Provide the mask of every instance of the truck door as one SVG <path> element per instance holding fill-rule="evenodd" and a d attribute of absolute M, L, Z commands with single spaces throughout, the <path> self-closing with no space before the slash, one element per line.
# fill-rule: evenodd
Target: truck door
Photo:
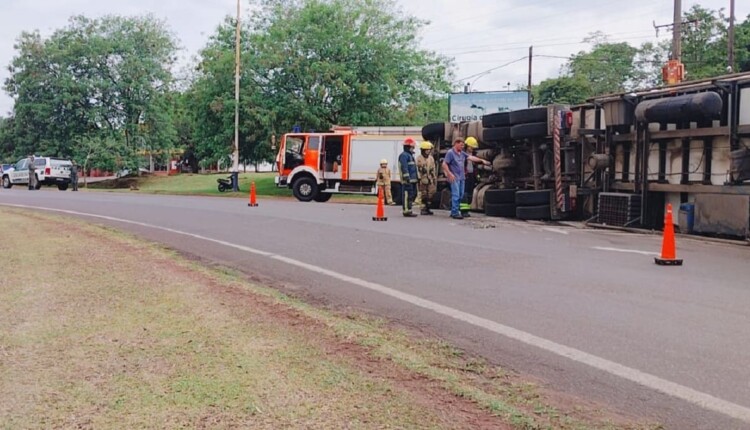
<path fill-rule="evenodd" d="M 11 182 L 15 184 L 24 183 L 28 183 L 28 159 L 23 159 L 17 162 L 11 175 Z"/>
<path fill-rule="evenodd" d="M 342 179 L 343 175 L 344 141 L 344 135 L 327 135 L 323 137 L 323 155 L 321 159 L 323 174 L 323 179 Z"/>
<path fill-rule="evenodd" d="M 298 167 L 304 163 L 304 147 L 306 139 L 306 136 L 302 135 L 287 135 L 285 138 L 283 147 L 284 149 L 282 162 L 281 169 L 280 169 L 283 176 L 288 176 L 294 168 Z"/>

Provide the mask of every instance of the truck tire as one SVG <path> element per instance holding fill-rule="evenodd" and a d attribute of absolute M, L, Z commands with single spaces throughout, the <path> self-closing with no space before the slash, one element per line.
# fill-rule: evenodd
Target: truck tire
<path fill-rule="evenodd" d="M 332 193 L 328 193 L 318 192 L 314 199 L 317 202 L 324 203 L 328 201 L 332 198 L 333 194 Z"/>
<path fill-rule="evenodd" d="M 510 125 L 510 112 L 500 112 L 498 113 L 494 113 L 483 116 L 482 120 L 482 124 L 484 128 L 506 127 Z"/>
<path fill-rule="evenodd" d="M 65 183 L 61 183 L 63 184 L 57 184 L 58 190 L 62 191 L 66 191 L 68 188 L 69 184 Z"/>
<path fill-rule="evenodd" d="M 42 186 L 42 184 L 39 180 L 38 176 L 35 176 L 35 180 L 34 189 L 36 190 L 40 190 Z"/>
<path fill-rule="evenodd" d="M 483 135 L 482 139 L 486 142 L 495 142 L 509 140 L 511 137 L 511 127 L 500 127 L 496 128 L 485 128 L 483 131 Z"/>
<path fill-rule="evenodd" d="M 426 140 L 443 140 L 445 137 L 445 123 L 433 123 L 425 125 L 422 129 L 422 137 Z"/>
<path fill-rule="evenodd" d="M 551 216 L 550 205 L 540 205 L 538 206 L 518 206 L 516 209 L 516 218 L 524 220 L 545 220 L 550 219 Z"/>
<path fill-rule="evenodd" d="M 542 190 L 538 191 L 534 190 L 528 191 L 520 191 L 516 192 L 515 197 L 515 202 L 517 206 L 531 206 L 548 205 L 550 204 L 551 194 L 550 190 Z"/>
<path fill-rule="evenodd" d="M 515 195 L 517 190 L 513 189 L 493 189 L 485 191 L 484 199 L 485 205 L 490 204 L 513 204 L 515 207 L 516 199 Z"/>
<path fill-rule="evenodd" d="M 304 176 L 295 180 L 293 187 L 293 193 L 296 198 L 300 201 L 305 202 L 310 202 L 317 196 L 318 192 L 318 185 L 316 181 L 312 177 L 308 176 Z"/>
<path fill-rule="evenodd" d="M 516 216 L 516 205 L 512 203 L 504 203 L 494 204 L 485 202 L 485 215 L 493 217 L 501 217 L 512 218 Z"/>
<path fill-rule="evenodd" d="M 393 202 L 394 203 L 399 206 L 403 204 L 401 189 L 401 184 L 399 183 L 392 183 L 391 187 L 391 191 Z"/>
<path fill-rule="evenodd" d="M 511 127 L 510 134 L 511 138 L 515 140 L 546 137 L 548 134 L 548 128 L 546 122 L 536 122 L 534 123 L 529 123 L 517 125 Z"/>
<path fill-rule="evenodd" d="M 510 124 L 513 125 L 542 122 L 547 122 L 547 117 L 548 113 L 546 107 L 539 107 L 537 108 L 533 108 L 514 111 L 510 112 Z"/>
<path fill-rule="evenodd" d="M 9 176 L 5 175 L 2 179 L 2 184 L 3 188 L 8 189 L 12 188 L 13 185 L 9 178 Z"/>

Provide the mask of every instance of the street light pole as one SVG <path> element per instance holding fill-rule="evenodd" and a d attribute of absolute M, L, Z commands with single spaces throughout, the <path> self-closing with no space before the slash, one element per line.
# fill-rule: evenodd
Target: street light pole
<path fill-rule="evenodd" d="M 236 36 L 235 81 L 235 126 L 233 154 L 232 186 L 235 193 L 239 191 L 238 177 L 239 169 L 239 123 L 240 81 L 240 56 L 241 26 L 240 22 L 241 0 L 237 0 Z"/>
<path fill-rule="evenodd" d="M 728 70 L 730 73 L 734 72 L 734 52 L 735 30 L 735 0 L 730 0 L 730 15 L 729 19 L 728 40 Z"/>

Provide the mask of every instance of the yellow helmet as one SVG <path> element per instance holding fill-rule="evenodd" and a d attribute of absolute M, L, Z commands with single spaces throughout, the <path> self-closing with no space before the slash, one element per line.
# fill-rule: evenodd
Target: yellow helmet
<path fill-rule="evenodd" d="M 387 166 L 388 162 L 387 159 L 381 159 L 380 162 L 381 165 L 386 164 Z"/>
<path fill-rule="evenodd" d="M 478 148 L 478 144 L 477 140 L 473 137 L 467 137 L 465 140 L 465 144 L 470 147 L 473 148 Z"/>
<path fill-rule="evenodd" d="M 420 149 L 425 150 L 431 150 L 433 149 L 433 145 L 431 142 L 427 141 L 423 141 L 420 145 Z"/>

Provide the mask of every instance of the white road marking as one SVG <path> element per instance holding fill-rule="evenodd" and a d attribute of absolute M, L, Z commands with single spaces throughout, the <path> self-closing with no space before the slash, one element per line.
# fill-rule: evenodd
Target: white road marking
<path fill-rule="evenodd" d="M 280 255 L 191 233 L 150 224 L 107 216 L 74 211 L 33 206 L 0 203 L 6 206 L 29 209 L 36 209 L 54 212 L 95 218 L 150 228 L 190 237 L 222 245 L 279 261 L 295 267 L 304 269 L 361 287 L 449 317 L 538 348 L 586 365 L 702 407 L 750 424 L 750 408 L 736 404 L 656 376 L 534 335 L 502 324 L 372 282 L 343 274 Z M 602 250 L 611 250 L 629 252 L 633 250 L 622 250 L 615 248 L 602 248 Z"/>
<path fill-rule="evenodd" d="M 545 231 L 560 234 L 565 235 L 569 235 L 569 231 L 563 229 L 551 227 L 543 227 L 542 230 Z"/>
<path fill-rule="evenodd" d="M 593 247 L 592 249 L 604 251 L 618 252 L 623 253 L 631 253 L 649 256 L 658 256 L 661 254 L 654 252 L 643 251 L 639 250 L 625 249 L 606 247 Z"/>

